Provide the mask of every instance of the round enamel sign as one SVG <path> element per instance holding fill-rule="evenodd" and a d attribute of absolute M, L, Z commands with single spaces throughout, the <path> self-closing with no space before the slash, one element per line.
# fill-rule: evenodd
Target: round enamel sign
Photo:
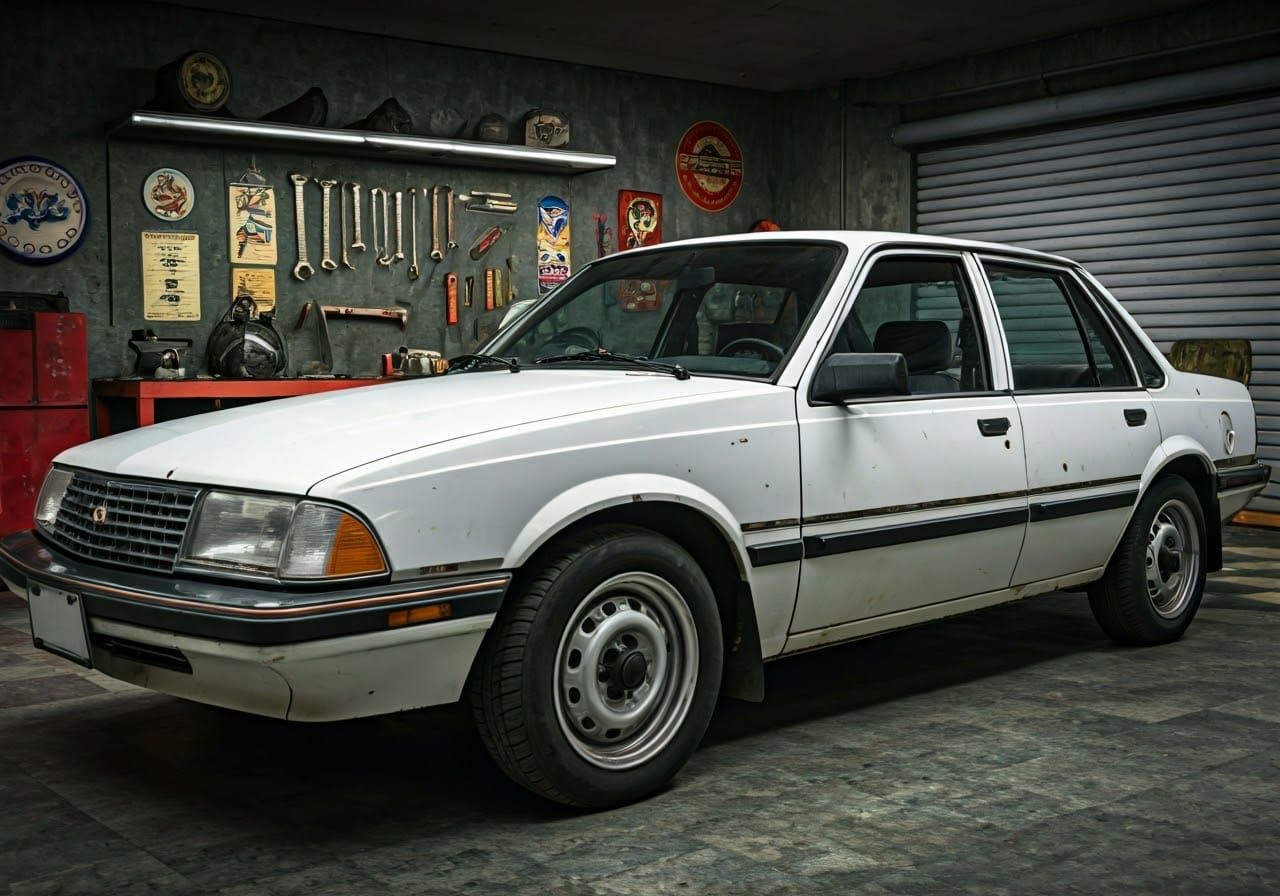
<path fill-rule="evenodd" d="M 742 155 L 736 140 L 724 126 L 712 121 L 699 121 L 690 127 L 679 142 L 676 159 L 677 180 L 684 194 L 695 206 L 709 212 L 720 212 L 732 205 L 741 190 L 743 175 Z"/>
<path fill-rule="evenodd" d="M 34 264 L 52 263 L 68 255 L 78 248 L 87 230 L 89 220 L 87 200 L 79 183 L 69 171 L 52 161 L 27 155 L 0 163 L 0 246 L 20 260 Z"/>
<path fill-rule="evenodd" d="M 148 175 L 143 184 L 142 197 L 146 208 L 156 217 L 165 221 L 180 221 L 189 215 L 194 205 L 195 198 L 192 183 L 186 175 L 177 169 L 169 168 L 160 168 Z"/>

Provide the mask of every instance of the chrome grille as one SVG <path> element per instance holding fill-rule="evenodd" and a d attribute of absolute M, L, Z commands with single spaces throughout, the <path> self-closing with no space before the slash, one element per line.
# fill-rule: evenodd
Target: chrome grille
<path fill-rule="evenodd" d="M 76 471 L 68 488 L 51 530 L 45 530 L 53 540 L 70 553 L 91 560 L 150 570 L 171 571 L 175 563 L 199 492 L 197 488 L 138 480 L 115 479 Z"/>

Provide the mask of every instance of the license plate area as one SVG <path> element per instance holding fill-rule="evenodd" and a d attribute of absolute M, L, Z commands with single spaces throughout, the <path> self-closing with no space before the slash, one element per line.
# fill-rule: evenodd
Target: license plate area
<path fill-rule="evenodd" d="M 27 595 L 32 634 L 35 646 L 76 662 L 88 668 L 92 668 L 87 621 L 82 596 L 33 581 L 28 584 Z"/>

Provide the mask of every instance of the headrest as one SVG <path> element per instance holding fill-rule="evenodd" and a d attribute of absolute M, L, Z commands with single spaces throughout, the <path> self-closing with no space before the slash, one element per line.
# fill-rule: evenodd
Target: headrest
<path fill-rule="evenodd" d="M 934 320 L 915 321 L 889 321 L 881 325 L 875 335 L 874 346 L 877 353 L 901 353 L 905 357 L 910 374 L 931 373 L 947 369 L 951 365 L 953 350 L 951 335 L 945 322 Z"/>

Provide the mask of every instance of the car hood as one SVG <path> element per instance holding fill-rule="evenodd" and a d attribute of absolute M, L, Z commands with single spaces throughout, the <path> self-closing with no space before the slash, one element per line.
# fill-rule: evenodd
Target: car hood
<path fill-rule="evenodd" d="M 539 370 L 480 372 L 375 385 L 270 402 L 184 418 L 137 429 L 71 448 L 56 459 L 58 463 L 119 475 L 303 494 L 324 478 L 398 453 L 561 417 L 568 428 L 581 415 L 633 406 L 698 401 L 719 393 L 761 388 L 761 384 L 703 377 L 679 380 L 667 375 L 610 369 L 597 371 Z"/>

